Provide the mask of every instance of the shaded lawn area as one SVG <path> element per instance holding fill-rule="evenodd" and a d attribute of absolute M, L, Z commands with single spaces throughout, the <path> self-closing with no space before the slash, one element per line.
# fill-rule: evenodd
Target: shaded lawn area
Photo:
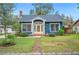
<path fill-rule="evenodd" d="M 20 37 L 22 38 L 18 38 L 15 40 L 16 44 L 16 45 L 5 47 L 1 47 L 0 45 L 0 53 L 25 53 L 32 52 L 32 48 L 34 45 L 35 38 L 28 38 Z M 0 44 L 2 41 L 3 40 L 0 40 Z"/>
<path fill-rule="evenodd" d="M 41 37 L 41 42 L 40 47 L 41 45 L 42 52 L 79 52 L 79 34 L 73 34 L 69 35 L 63 36 L 49 37 Z"/>

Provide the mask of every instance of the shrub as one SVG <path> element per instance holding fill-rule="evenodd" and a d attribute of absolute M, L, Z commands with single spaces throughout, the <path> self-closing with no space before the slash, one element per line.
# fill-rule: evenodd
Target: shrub
<path fill-rule="evenodd" d="M 3 46 L 8 45 L 10 44 L 10 40 L 8 39 L 2 41 L 2 45 L 5 45 Z"/>
<path fill-rule="evenodd" d="M 2 41 L 2 45 L 6 46 L 9 45 L 15 45 L 15 42 L 16 36 L 11 34 L 8 34 L 7 37 L 7 39 Z"/>
<path fill-rule="evenodd" d="M 16 36 L 12 34 L 8 34 L 7 37 L 7 39 L 15 39 L 16 37 Z"/>
<path fill-rule="evenodd" d="M 15 41 L 11 39 L 5 39 L 7 40 L 3 40 L 2 43 L 3 46 L 15 45 Z"/>
<path fill-rule="evenodd" d="M 58 35 L 64 35 L 64 31 L 65 30 L 61 29 L 58 31 Z"/>
<path fill-rule="evenodd" d="M 48 36 L 53 37 L 57 36 L 56 35 L 55 33 L 49 33 Z"/>
<path fill-rule="evenodd" d="M 27 37 L 29 35 L 26 33 L 19 33 L 19 36 L 23 37 Z"/>

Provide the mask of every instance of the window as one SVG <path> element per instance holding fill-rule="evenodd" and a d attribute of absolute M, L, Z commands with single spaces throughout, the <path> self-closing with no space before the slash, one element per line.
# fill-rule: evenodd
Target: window
<path fill-rule="evenodd" d="M 51 24 L 51 31 L 54 31 L 54 24 Z"/>
<path fill-rule="evenodd" d="M 26 24 L 23 24 L 23 31 L 26 31 Z"/>
<path fill-rule="evenodd" d="M 57 23 L 51 23 L 50 30 L 52 32 L 54 32 L 55 30 L 55 32 L 59 30 L 59 24 Z"/>
<path fill-rule="evenodd" d="M 56 24 L 56 31 L 60 30 L 59 29 L 59 24 Z"/>
<path fill-rule="evenodd" d="M 23 24 L 23 31 L 30 32 L 31 32 L 31 24 L 29 23 L 25 24 Z"/>
<path fill-rule="evenodd" d="M 27 24 L 27 31 L 31 31 L 31 24 Z"/>

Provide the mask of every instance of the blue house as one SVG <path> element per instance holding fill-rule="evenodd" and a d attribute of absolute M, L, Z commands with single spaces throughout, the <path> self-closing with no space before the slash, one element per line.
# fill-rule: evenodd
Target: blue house
<path fill-rule="evenodd" d="M 58 30 L 63 27 L 63 21 L 61 16 L 57 14 L 53 15 L 22 15 L 20 18 L 21 28 L 21 32 L 26 33 L 30 34 L 28 35 L 40 34 L 45 35 L 46 34 L 53 33 L 57 33 Z"/>

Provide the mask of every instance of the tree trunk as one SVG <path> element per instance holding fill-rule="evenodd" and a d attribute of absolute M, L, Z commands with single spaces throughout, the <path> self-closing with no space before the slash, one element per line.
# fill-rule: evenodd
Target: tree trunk
<path fill-rule="evenodd" d="M 6 25 L 4 25 L 4 30 L 5 38 L 6 40 L 6 33 L 7 35 L 6 29 Z"/>

